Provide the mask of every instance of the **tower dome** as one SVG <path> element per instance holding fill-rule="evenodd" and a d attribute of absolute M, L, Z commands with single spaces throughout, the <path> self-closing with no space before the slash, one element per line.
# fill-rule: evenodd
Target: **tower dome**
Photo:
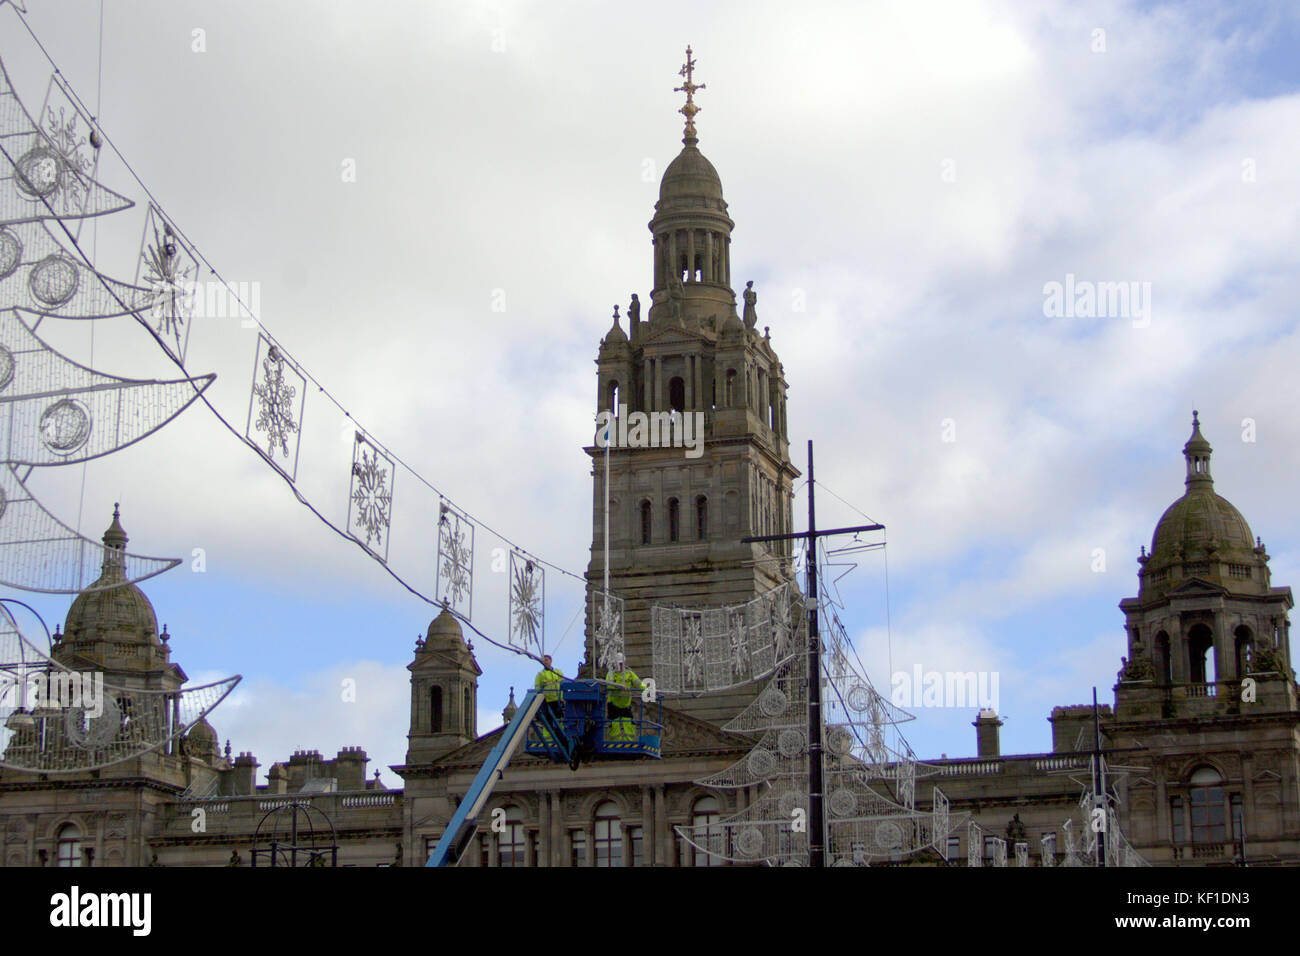
<path fill-rule="evenodd" d="M 690 328 L 708 324 L 715 330 L 735 309 L 735 296 L 731 286 L 730 242 L 734 223 L 728 216 L 719 174 L 713 164 L 700 152 L 694 118 L 701 109 L 694 101 L 694 94 L 707 86 L 693 82 L 695 63 L 690 46 L 686 49 L 686 61 L 679 73 L 685 80 L 674 92 L 685 92 L 686 101 L 679 111 L 686 117 L 682 150 L 664 171 L 650 229 L 653 237 L 654 282 L 648 319 L 652 332 L 667 325 Z"/>
<path fill-rule="evenodd" d="M 1200 432 L 1198 413 L 1193 411 L 1193 432 L 1183 449 L 1187 470 L 1185 493 L 1165 510 L 1154 531 L 1149 555 L 1144 558 L 1143 589 L 1167 589 L 1180 578 L 1198 577 L 1235 590 L 1257 591 L 1259 585 L 1267 583 L 1267 567 L 1259 547 L 1245 518 L 1227 499 L 1215 493 L 1210 468 L 1212 447 Z M 1264 567 L 1262 579 L 1256 568 Z"/>
<path fill-rule="evenodd" d="M 683 150 L 668 166 L 661 180 L 658 209 L 674 201 L 681 200 L 693 201 L 700 205 L 711 205 L 725 213 L 726 208 L 720 177 L 715 167 L 700 151 L 695 144 L 698 140 L 694 137 L 685 137 Z"/>
<path fill-rule="evenodd" d="M 103 640 L 125 643 L 151 643 L 157 640 L 157 618 L 151 602 L 137 586 L 126 582 L 125 567 L 125 548 L 129 539 L 121 524 L 119 507 L 115 504 L 112 522 L 102 537 L 105 547 L 101 576 L 73 601 L 65 621 L 64 640 L 68 642 Z"/>

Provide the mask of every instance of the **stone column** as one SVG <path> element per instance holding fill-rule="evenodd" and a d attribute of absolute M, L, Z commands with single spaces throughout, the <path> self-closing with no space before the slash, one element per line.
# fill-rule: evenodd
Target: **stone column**
<path fill-rule="evenodd" d="M 1251 833 L 1256 822 L 1253 818 L 1249 821 L 1253 826 L 1247 826 L 1247 819 L 1253 816 L 1250 812 L 1254 802 L 1253 787 L 1254 765 L 1253 753 L 1243 753 L 1241 758 L 1242 776 L 1242 819 L 1241 828 L 1246 833 Z M 1241 840 L 1241 836 L 1237 831 L 1237 824 L 1232 815 L 1231 801 L 1229 802 L 1228 813 L 1231 833 L 1234 844 Z"/>
<path fill-rule="evenodd" d="M 671 275 L 679 275 L 679 268 L 677 240 L 677 235 L 675 230 L 668 234 L 669 266 Z"/>
<path fill-rule="evenodd" d="M 1168 844 L 1172 836 L 1172 825 L 1169 802 L 1164 775 L 1164 771 L 1160 768 L 1156 774 L 1155 832 L 1149 835 L 1152 843 L 1156 845 Z M 1184 806 L 1184 821 L 1185 827 L 1189 818 L 1190 808 Z"/>
<path fill-rule="evenodd" d="M 652 390 L 653 386 L 651 370 L 652 364 L 648 357 L 643 360 L 643 377 L 642 381 L 643 387 L 643 411 L 649 412 L 652 407 Z"/>
<path fill-rule="evenodd" d="M 658 359 L 653 360 L 654 372 L 653 410 L 662 410 L 663 404 L 662 361 Z"/>
<path fill-rule="evenodd" d="M 704 266 L 704 277 L 706 281 L 713 282 L 718 281 L 713 265 L 714 247 L 714 233 L 710 230 L 705 230 L 705 236 L 706 252 Z"/>
<path fill-rule="evenodd" d="M 551 866 L 563 866 L 567 862 L 562 858 L 565 851 L 563 820 L 563 802 L 561 793 L 557 791 L 550 794 L 551 806 L 550 822 L 551 846 Z"/>
<path fill-rule="evenodd" d="M 649 866 L 654 866 L 654 829 L 655 817 L 653 809 L 651 788 L 642 786 L 642 815 L 641 819 L 642 841 L 642 865 Z"/>
<path fill-rule="evenodd" d="M 688 276 L 687 281 L 692 282 L 696 281 L 695 260 L 696 249 L 695 244 L 695 229 L 691 228 L 687 234 L 687 270 Z"/>
<path fill-rule="evenodd" d="M 668 865 L 671 855 L 671 831 L 667 823 L 664 785 L 660 784 L 654 788 L 654 863 L 661 866 Z"/>
<path fill-rule="evenodd" d="M 702 363 L 699 355 L 691 355 L 692 375 L 692 400 L 690 406 L 690 410 L 701 410 L 705 405 L 702 392 Z"/>
<path fill-rule="evenodd" d="M 552 865 L 550 861 L 551 853 L 550 820 L 551 816 L 549 794 L 545 794 L 539 802 L 538 813 L 538 829 L 537 854 L 539 858 L 531 861 L 530 866 L 547 866 Z"/>
<path fill-rule="evenodd" d="M 587 822 L 584 828 L 584 832 L 586 844 L 586 853 L 585 866 L 594 868 L 596 855 L 594 832 L 594 824 L 591 822 Z"/>

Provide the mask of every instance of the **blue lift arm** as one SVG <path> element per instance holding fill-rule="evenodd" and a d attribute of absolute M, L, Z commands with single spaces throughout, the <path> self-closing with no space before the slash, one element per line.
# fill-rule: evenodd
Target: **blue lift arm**
<path fill-rule="evenodd" d="M 458 862 L 478 826 L 478 815 L 514 754 L 524 740 L 528 729 L 543 703 L 543 693 L 535 689 L 528 691 L 521 705 L 489 755 L 451 819 L 426 865 L 430 867 L 452 866 Z"/>

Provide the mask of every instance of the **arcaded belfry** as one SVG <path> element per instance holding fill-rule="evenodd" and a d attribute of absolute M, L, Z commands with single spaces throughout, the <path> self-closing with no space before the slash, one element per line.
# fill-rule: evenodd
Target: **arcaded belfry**
<path fill-rule="evenodd" d="M 792 531 L 793 481 L 800 475 L 789 458 L 784 372 L 765 329 L 745 327 L 732 284 L 732 223 L 717 170 L 698 148 L 695 93 L 705 87 L 694 82 L 695 62 L 688 47 L 679 92 L 686 93 L 683 148 L 665 171 L 651 222 L 653 287 L 647 316 L 641 318 L 639 304 L 628 309 L 629 329 L 625 334 L 617 320 L 600 344 L 597 411 L 678 412 L 685 416 L 704 414 L 704 455 L 688 460 L 682 448 L 614 448 L 610 462 L 610 589 L 625 602 L 624 630 L 628 665 L 643 677 L 651 676 L 650 610 L 655 604 L 700 607 L 741 604 L 790 579 L 790 544 L 741 544 L 742 537 Z M 593 547 L 588 571 L 589 593 L 600 591 L 604 573 L 604 451 L 593 444 Z M 756 686 L 669 704 L 717 723 L 735 714 L 756 692 Z M 589 655 L 595 626 L 589 609 L 587 637 Z"/>

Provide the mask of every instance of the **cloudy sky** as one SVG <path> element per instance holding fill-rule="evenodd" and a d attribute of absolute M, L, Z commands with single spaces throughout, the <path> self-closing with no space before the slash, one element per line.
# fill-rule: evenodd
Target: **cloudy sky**
<path fill-rule="evenodd" d="M 343 407 L 309 386 L 298 483 L 323 512 L 344 525 L 354 421 L 484 525 L 558 566 L 580 574 L 589 558 L 594 357 L 614 305 L 651 289 L 649 222 L 662 170 L 680 148 L 678 69 L 689 41 L 698 60 L 700 147 L 720 171 L 733 220 L 733 279 L 755 281 L 759 313 L 787 370 L 792 447 L 815 443 L 821 494 L 819 524 L 860 524 L 863 512 L 888 526 L 887 555 L 867 553 L 839 584 L 844 619 L 878 688 L 900 670 L 996 672 L 1005 753 L 1049 750 L 1053 705 L 1108 699 L 1125 646 L 1118 600 L 1136 593 L 1136 557 L 1164 508 L 1183 492 L 1182 448 L 1196 407 L 1215 452 L 1216 489 L 1235 503 L 1270 549 L 1275 584 L 1298 580 L 1300 520 L 1291 506 L 1300 442 L 1296 384 L 1300 179 L 1300 18 L 1292 4 L 1007 3 L 687 4 L 344 2 L 117 0 L 96 0 L 27 0 L 29 24 L 133 171 L 224 279 L 248 287 L 263 324 Z M 268 765 L 298 749 L 362 745 L 394 786 L 409 712 L 406 664 L 433 611 L 297 502 L 283 481 L 200 406 L 145 442 L 84 468 L 44 469 L 31 483 L 65 518 L 97 537 L 119 500 L 134 550 L 185 557 L 185 566 L 145 585 L 191 679 L 244 674 L 239 692 L 212 717 L 220 735 Z M 212 401 L 242 434 L 258 332 L 233 316 L 194 324 L 189 370 L 218 373 Z M 104 273 L 133 280 L 148 196 L 108 148 L 98 178 L 138 206 L 83 227 L 79 239 Z M 154 342 L 126 319 L 48 330 L 73 358 L 125 376 L 169 374 Z M 390 564 L 416 587 L 431 590 L 437 495 L 398 469 Z M 920 756 L 974 754 L 973 708 L 919 707 L 906 736 Z M 31 108 L 43 102 L 50 66 L 8 5 L 0 8 L 0 57 Z M 581 652 L 581 585 L 553 570 L 547 578 L 547 641 L 570 672 Z M 530 684 L 533 664 L 479 641 L 481 732 L 496 725 L 509 688 Z M 473 621 L 493 636 L 505 630 L 504 575 L 490 569 L 499 538 L 479 528 Z M 1133 294 L 1123 308 L 1053 310 L 1052 286 L 1120 283 Z M 41 599 L 47 620 L 63 620 L 66 599 Z"/>

